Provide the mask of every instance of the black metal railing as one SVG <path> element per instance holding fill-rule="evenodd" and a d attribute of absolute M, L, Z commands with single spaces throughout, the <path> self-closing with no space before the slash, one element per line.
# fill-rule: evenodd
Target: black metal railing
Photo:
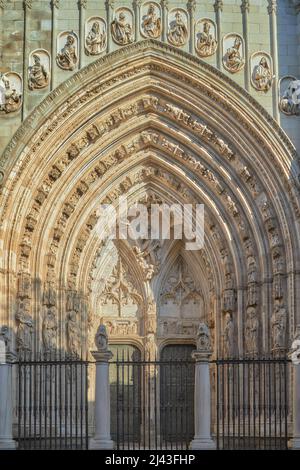
<path fill-rule="evenodd" d="M 88 399 L 87 395 L 88 385 L 88 365 L 87 361 L 71 360 L 21 360 L 15 364 L 17 389 L 16 405 L 17 422 L 16 437 L 19 449 L 86 449 L 88 445 Z"/>
<path fill-rule="evenodd" d="M 288 441 L 288 414 L 289 408 L 288 399 L 289 361 L 285 358 L 274 358 L 248 359 L 222 359 L 213 361 L 212 366 L 216 368 L 215 375 L 215 398 L 216 406 L 213 410 L 214 422 L 213 430 L 216 437 L 218 449 L 286 449 Z"/>
<path fill-rule="evenodd" d="M 173 360 L 167 361 L 133 360 L 123 356 L 110 363 L 111 411 L 111 424 L 112 438 L 115 442 L 117 449 L 150 449 L 154 450 L 161 449 L 188 449 L 194 434 L 194 362 L 190 360 Z"/>

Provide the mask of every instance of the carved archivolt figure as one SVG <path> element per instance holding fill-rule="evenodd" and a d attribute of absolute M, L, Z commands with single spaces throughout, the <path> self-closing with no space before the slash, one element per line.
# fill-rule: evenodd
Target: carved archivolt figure
<path fill-rule="evenodd" d="M 258 90 L 267 92 L 270 88 L 272 85 L 272 78 L 273 80 L 271 69 L 266 57 L 262 57 L 260 60 L 259 64 L 254 67 L 253 74 L 253 83 L 256 89 Z"/>
<path fill-rule="evenodd" d="M 286 311 L 283 305 L 279 304 L 275 305 L 275 310 L 272 316 L 271 323 L 273 343 L 273 349 L 281 349 L 285 347 L 286 329 Z"/>
<path fill-rule="evenodd" d="M 143 17 L 142 22 L 142 31 L 145 36 L 152 38 L 156 38 L 160 36 L 161 32 L 161 18 L 157 17 L 157 14 L 155 10 L 155 5 L 150 3 L 147 14 Z"/>
<path fill-rule="evenodd" d="M 17 111 L 20 107 L 22 103 L 22 95 L 11 85 L 10 81 L 7 77 L 0 74 L 0 111 L 4 111 L 6 113 Z"/>
<path fill-rule="evenodd" d="M 74 70 L 77 64 L 78 59 L 77 55 L 76 46 L 76 40 L 74 36 L 70 34 L 67 37 L 66 42 L 60 53 L 57 54 L 57 63 L 62 69 L 69 70 Z"/>
<path fill-rule="evenodd" d="M 280 100 L 280 107 L 281 111 L 288 115 L 295 115 L 300 116 L 300 80 L 291 80 L 286 90 Z"/>
<path fill-rule="evenodd" d="M 232 47 L 228 48 L 224 57 L 223 60 L 224 65 L 226 69 L 233 73 L 235 73 L 239 71 L 243 68 L 245 63 L 241 53 L 240 49 L 242 45 L 242 40 L 239 36 L 235 36 L 234 43 Z"/>
<path fill-rule="evenodd" d="M 231 314 L 227 313 L 225 317 L 224 338 L 224 353 L 225 357 L 233 357 L 234 353 L 234 324 L 232 319 Z"/>
<path fill-rule="evenodd" d="M 196 48 L 198 53 L 201 57 L 205 57 L 213 55 L 216 51 L 217 47 L 217 41 L 210 31 L 211 27 L 211 25 L 208 21 L 204 21 L 203 24 L 203 31 L 198 34 L 198 40 L 197 38 Z"/>
<path fill-rule="evenodd" d="M 182 18 L 180 11 L 176 11 L 175 15 L 175 19 L 169 24 L 168 39 L 171 44 L 175 46 L 182 46 L 187 42 L 188 36 L 188 31 L 185 23 L 183 19 Z"/>
<path fill-rule="evenodd" d="M 76 311 L 72 310 L 73 311 L 70 311 L 68 315 L 67 326 L 67 341 L 68 349 L 69 353 L 73 356 L 77 356 L 79 354 L 80 348 L 80 328 L 77 322 L 77 315 Z"/>
<path fill-rule="evenodd" d="M 88 34 L 86 38 L 86 50 L 88 54 L 92 55 L 96 55 L 101 53 L 105 47 L 106 43 L 106 32 L 103 30 L 101 30 L 101 26 L 99 21 L 95 21 L 92 25 L 91 29 Z"/>
<path fill-rule="evenodd" d="M 56 345 L 56 337 L 58 325 L 57 326 L 56 313 L 56 308 L 54 307 L 49 307 L 51 308 L 47 308 L 43 322 L 43 328 L 42 333 L 44 348 L 46 352 L 50 352 L 55 351 Z"/>
<path fill-rule="evenodd" d="M 41 58 L 36 54 L 35 54 L 31 57 L 33 57 L 34 63 L 33 65 L 29 67 L 29 71 L 28 86 L 30 90 L 46 88 L 49 83 L 49 75 L 44 65 L 41 64 Z"/>
<path fill-rule="evenodd" d="M 111 33 L 114 40 L 117 44 L 124 45 L 132 43 L 134 39 L 132 25 L 127 22 L 126 16 L 124 12 L 120 12 L 119 17 L 114 19 L 111 25 Z"/>
<path fill-rule="evenodd" d="M 259 329 L 259 321 L 257 316 L 256 307 L 251 307 L 247 309 L 245 328 L 245 344 L 247 353 L 252 354 L 256 354 L 258 351 Z"/>
<path fill-rule="evenodd" d="M 18 325 L 17 330 L 16 338 L 17 348 L 19 352 L 28 352 L 32 350 L 32 341 L 33 325 L 33 321 L 28 312 L 28 308 L 29 306 L 27 302 L 20 301 L 18 311 L 16 315 L 16 320 Z"/>

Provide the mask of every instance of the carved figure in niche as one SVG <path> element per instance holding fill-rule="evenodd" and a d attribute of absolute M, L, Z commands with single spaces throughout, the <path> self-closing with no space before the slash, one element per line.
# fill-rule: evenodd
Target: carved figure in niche
<path fill-rule="evenodd" d="M 55 307 L 51 307 L 46 309 L 46 310 L 43 322 L 42 331 L 42 335 L 44 348 L 46 352 L 51 352 L 55 350 L 56 346 L 56 338 L 57 330 L 56 309 Z"/>
<path fill-rule="evenodd" d="M 147 14 L 143 17 L 142 22 L 142 27 L 143 33 L 147 36 L 151 38 L 156 38 L 160 36 L 161 32 L 161 18 L 157 17 L 156 9 L 154 4 L 150 4 L 148 10 Z"/>
<path fill-rule="evenodd" d="M 154 334 L 149 334 L 145 339 L 145 357 L 146 359 L 155 360 L 157 355 L 157 347 Z"/>
<path fill-rule="evenodd" d="M 232 47 L 228 48 L 224 57 L 223 61 L 225 66 L 229 71 L 233 73 L 237 72 L 243 68 L 245 63 L 240 51 L 240 49 L 242 45 L 242 40 L 239 36 L 235 36 L 234 43 Z"/>
<path fill-rule="evenodd" d="M 125 13 L 121 11 L 118 18 L 119 19 L 115 18 L 111 24 L 111 30 L 112 36 L 115 42 L 121 45 L 124 45 L 129 44 L 133 42 L 133 34 L 132 25 L 128 23 L 126 17 Z"/>
<path fill-rule="evenodd" d="M 105 325 L 103 324 L 101 324 L 98 329 L 95 338 L 95 343 L 98 351 L 101 352 L 107 351 L 108 347 L 108 337 Z"/>
<path fill-rule="evenodd" d="M 254 67 L 253 74 L 253 82 L 257 90 L 263 91 L 267 92 L 270 88 L 272 86 L 272 82 L 273 78 L 271 71 L 270 66 L 266 57 L 263 56 L 260 60 L 259 64 Z"/>
<path fill-rule="evenodd" d="M 199 325 L 196 339 L 197 349 L 199 351 L 210 351 L 211 349 L 211 342 L 210 331 L 207 325 L 203 322 L 202 321 Z"/>
<path fill-rule="evenodd" d="M 252 282 L 248 284 L 247 301 L 247 305 L 256 305 L 257 301 L 257 287 L 256 282 Z"/>
<path fill-rule="evenodd" d="M 12 86 L 10 81 L 7 77 L 0 74 L 0 111 L 4 111 L 6 113 L 17 111 L 20 107 L 22 103 L 22 95 Z"/>
<path fill-rule="evenodd" d="M 182 18 L 180 11 L 177 10 L 175 14 L 175 19 L 169 24 L 168 39 L 171 44 L 175 46 L 181 46 L 185 44 L 188 38 L 188 31 L 184 21 Z"/>
<path fill-rule="evenodd" d="M 283 290 L 282 279 L 282 275 L 279 273 L 274 276 L 273 287 L 273 294 L 275 299 L 279 299 L 283 297 Z"/>
<path fill-rule="evenodd" d="M 17 350 L 20 352 L 28 352 L 32 350 L 33 321 L 29 313 L 29 303 L 25 300 L 23 301 L 19 301 L 19 307 L 17 313 L 16 312 L 17 330 L 16 336 Z"/>
<path fill-rule="evenodd" d="M 246 352 L 250 354 L 254 354 L 258 353 L 259 330 L 259 320 L 257 316 L 256 307 L 249 307 L 246 314 L 245 331 L 245 340 Z"/>
<path fill-rule="evenodd" d="M 211 23 L 207 21 L 203 21 L 203 31 L 198 34 L 197 44 L 196 45 L 197 51 L 201 57 L 207 57 L 212 55 L 216 52 L 217 46 L 217 41 L 210 31 L 211 29 Z"/>
<path fill-rule="evenodd" d="M 280 99 L 280 107 L 281 111 L 288 115 L 293 115 L 300 116 L 300 80 L 291 80 L 287 88 L 284 93 Z"/>
<path fill-rule="evenodd" d="M 285 347 L 286 331 L 286 311 L 283 305 L 279 303 L 277 303 L 273 314 L 271 320 L 271 324 L 273 343 L 273 349 L 280 349 Z"/>
<path fill-rule="evenodd" d="M 29 67 L 29 71 L 28 86 L 30 90 L 46 88 L 49 83 L 49 75 L 45 67 L 41 62 L 41 57 L 37 54 L 35 54 L 31 57 L 33 57 L 34 63 L 33 65 Z"/>
<path fill-rule="evenodd" d="M 77 64 L 78 59 L 76 49 L 76 40 L 74 36 L 70 34 L 67 37 L 66 42 L 60 53 L 57 54 L 57 62 L 59 66 L 63 69 L 68 70 L 74 70 Z"/>
<path fill-rule="evenodd" d="M 77 314 L 75 310 L 73 310 L 68 313 L 67 326 L 67 340 L 68 350 L 71 356 L 78 356 L 80 348 L 80 328 L 77 322 Z"/>
<path fill-rule="evenodd" d="M 234 353 L 234 325 L 231 314 L 227 313 L 225 316 L 224 337 L 224 353 L 225 357 L 233 357 Z"/>
<path fill-rule="evenodd" d="M 94 21 L 91 28 L 86 38 L 86 50 L 88 54 L 92 55 L 96 55 L 101 53 L 105 47 L 106 43 L 106 33 L 103 28 L 101 31 L 101 26 L 99 21 Z"/>

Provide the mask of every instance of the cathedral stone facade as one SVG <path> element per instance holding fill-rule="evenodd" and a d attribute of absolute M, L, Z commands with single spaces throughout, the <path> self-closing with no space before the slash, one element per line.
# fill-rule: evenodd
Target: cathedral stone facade
<path fill-rule="evenodd" d="M 19 355 L 61 352 L 68 357 L 89 357 L 99 324 L 105 324 L 111 345 L 130 345 L 156 359 L 167 345 L 195 345 L 199 322 L 205 322 L 210 329 L 213 357 L 253 357 L 287 354 L 300 320 L 300 198 L 300 131 L 300 0 L 163 0 L 159 1 L 97 0 L 0 0 L 1 43 L 0 86 L 0 319 L 3 337 Z M 195 252 L 185 250 L 181 240 L 100 241 L 96 231 L 99 203 L 117 204 L 122 194 L 132 203 L 161 204 L 203 203 L 205 208 L 205 244 L 203 249 Z"/>

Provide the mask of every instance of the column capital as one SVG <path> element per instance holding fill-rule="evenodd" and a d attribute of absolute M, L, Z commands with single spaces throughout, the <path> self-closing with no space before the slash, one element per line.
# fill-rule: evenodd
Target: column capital
<path fill-rule="evenodd" d="M 51 0 L 51 4 L 52 8 L 60 9 L 59 8 L 60 4 L 60 0 Z"/>
<path fill-rule="evenodd" d="M 166 8 L 167 10 L 169 6 L 169 0 L 161 0 L 161 6 Z"/>
<path fill-rule="evenodd" d="M 6 4 L 6 0 L 0 0 L 0 8 L 3 9 L 5 8 Z"/>
<path fill-rule="evenodd" d="M 204 351 L 194 350 L 192 353 L 192 358 L 195 359 L 196 362 L 209 362 L 211 355 L 212 357 L 212 352 L 210 351 Z"/>
<path fill-rule="evenodd" d="M 249 13 L 250 7 L 250 1 L 248 0 L 242 0 L 241 7 L 242 14 L 243 13 Z"/>
<path fill-rule="evenodd" d="M 276 15 L 277 11 L 277 0 L 268 0 L 268 13 L 271 14 L 275 13 Z"/>
<path fill-rule="evenodd" d="M 113 356 L 112 352 L 110 351 L 106 351 L 102 352 L 98 351 L 91 351 L 91 353 L 96 361 L 97 363 L 109 362 L 109 361 Z"/>
<path fill-rule="evenodd" d="M 86 9 L 87 7 L 87 0 L 78 0 L 78 4 L 79 8 L 83 8 Z"/>
<path fill-rule="evenodd" d="M 187 7 L 187 8 L 189 12 L 190 13 L 194 13 L 196 8 L 196 0 L 188 0 Z"/>
<path fill-rule="evenodd" d="M 114 9 L 115 5 L 115 1 L 113 0 L 106 0 L 106 7 L 109 8 Z"/>
<path fill-rule="evenodd" d="M 214 4 L 214 6 L 215 12 L 222 11 L 223 11 L 223 0 L 216 0 Z"/>
<path fill-rule="evenodd" d="M 24 0 L 23 2 L 23 6 L 25 10 L 27 9 L 31 9 L 32 7 L 32 0 Z"/>

